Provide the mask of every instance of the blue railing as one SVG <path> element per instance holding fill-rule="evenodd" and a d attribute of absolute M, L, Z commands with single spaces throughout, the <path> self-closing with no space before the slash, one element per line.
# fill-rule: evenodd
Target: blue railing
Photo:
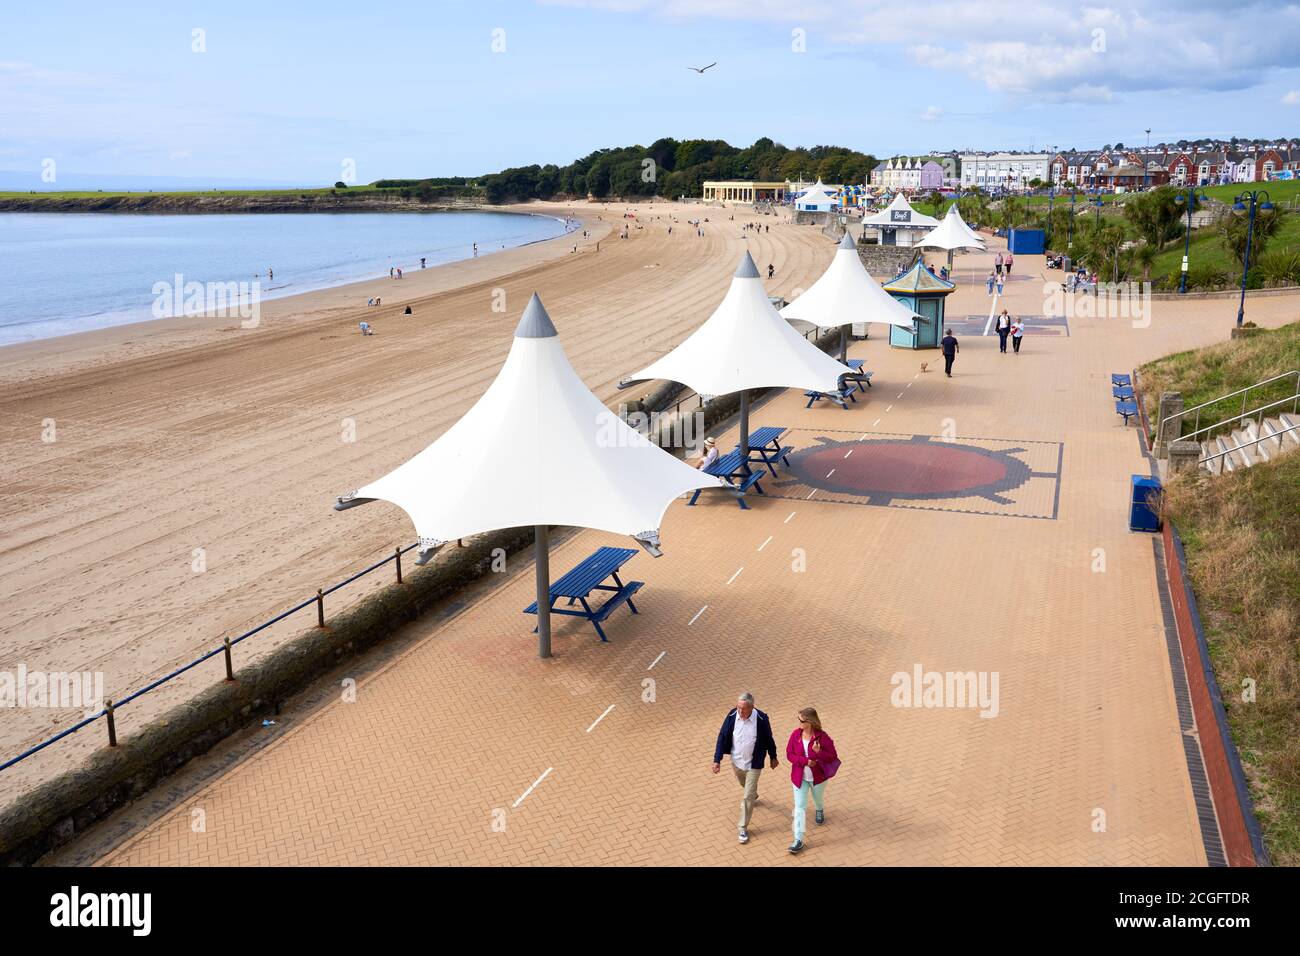
<path fill-rule="evenodd" d="M 376 563 L 325 589 L 318 589 L 315 595 L 234 638 L 225 638 L 221 645 L 130 694 L 116 703 L 110 697 L 101 710 L 1 764 L 1 772 L 101 719 L 107 719 L 110 746 L 116 746 L 115 714 L 117 710 L 218 655 L 225 655 L 226 679 L 234 681 L 232 651 L 234 646 L 298 612 L 313 605 L 317 606 L 317 627 L 325 627 L 324 598 L 366 575 L 378 570 L 391 562 L 396 562 L 396 583 L 402 583 L 401 555 L 419 546 L 417 543 L 395 549 L 393 554 Z"/>

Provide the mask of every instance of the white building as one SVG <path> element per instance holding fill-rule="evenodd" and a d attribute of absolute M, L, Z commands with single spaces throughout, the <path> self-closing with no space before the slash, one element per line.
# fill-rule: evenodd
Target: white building
<path fill-rule="evenodd" d="M 1001 153 L 962 154 L 961 159 L 961 188 L 979 188 L 983 190 L 1007 189 L 1022 190 L 1035 178 L 1047 183 L 1049 175 L 1049 164 L 1053 156 L 1043 153 Z"/>

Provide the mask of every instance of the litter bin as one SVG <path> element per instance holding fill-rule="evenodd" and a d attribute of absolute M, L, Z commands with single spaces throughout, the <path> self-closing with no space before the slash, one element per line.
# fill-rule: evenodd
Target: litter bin
<path fill-rule="evenodd" d="M 1141 475 L 1131 475 L 1130 530 L 1156 532 L 1161 529 L 1161 522 L 1156 510 L 1157 506 L 1157 499 L 1162 487 L 1158 478 Z"/>
<path fill-rule="evenodd" d="M 1068 274 L 1073 271 L 1072 266 L 1072 259 L 1068 256 L 1064 256 L 1062 260 L 1062 268 L 1064 273 Z"/>

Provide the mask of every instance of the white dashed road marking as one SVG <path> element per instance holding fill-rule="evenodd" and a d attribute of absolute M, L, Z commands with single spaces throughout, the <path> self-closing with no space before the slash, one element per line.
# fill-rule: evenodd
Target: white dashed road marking
<path fill-rule="evenodd" d="M 552 771 L 554 767 L 548 767 L 546 771 L 513 803 L 512 808 L 517 808 Z"/>
<path fill-rule="evenodd" d="M 617 706 L 612 704 L 587 728 L 586 733 L 591 733 L 594 728 Z"/>
<path fill-rule="evenodd" d="M 693 625 L 698 618 L 707 610 L 708 605 L 706 604 L 694 615 L 688 623 L 688 627 L 689 626 Z"/>
<path fill-rule="evenodd" d="M 666 651 L 660 653 L 650 664 L 647 668 L 647 670 L 651 669 L 666 655 Z"/>
<path fill-rule="evenodd" d="M 757 550 L 761 552 L 766 546 L 769 543 L 773 540 L 773 536 L 769 536 L 758 548 Z"/>
<path fill-rule="evenodd" d="M 727 582 L 729 586 L 739 575 L 743 570 L 743 566 L 741 566 L 732 576 Z"/>

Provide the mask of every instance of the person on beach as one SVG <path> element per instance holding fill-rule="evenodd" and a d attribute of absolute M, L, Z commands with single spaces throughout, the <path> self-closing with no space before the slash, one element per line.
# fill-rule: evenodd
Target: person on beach
<path fill-rule="evenodd" d="M 768 276 L 769 280 L 773 278 L 774 274 L 774 265 L 769 262 L 768 271 Z"/>
<path fill-rule="evenodd" d="M 396 271 L 396 276 L 399 280 L 403 278 L 403 273 L 400 267 Z"/>
<path fill-rule="evenodd" d="M 733 773 L 743 790 L 738 825 L 738 843 L 745 844 L 749 839 L 748 829 L 753 808 L 758 798 L 758 785 L 765 753 L 769 757 L 771 770 L 778 767 L 776 744 L 767 715 L 754 707 L 753 693 L 745 692 L 739 695 L 736 707 L 724 719 L 716 741 L 712 772 L 719 774 L 723 753 L 730 754 Z"/>
<path fill-rule="evenodd" d="M 1014 353 L 1018 354 L 1020 350 L 1021 342 L 1024 332 L 1024 322 L 1022 318 L 1018 317 L 1012 322 L 1011 329 L 1011 334 Z"/>
<path fill-rule="evenodd" d="M 420 257 L 420 268 L 423 269 L 426 267 L 426 257 Z"/>
<path fill-rule="evenodd" d="M 368 322 L 363 321 L 359 323 L 360 332 L 364 336 L 369 335 L 373 335 L 374 333 Z"/>
<path fill-rule="evenodd" d="M 395 276 L 395 267 L 390 267 L 390 279 L 394 278 Z"/>
<path fill-rule="evenodd" d="M 959 345 L 950 328 L 945 330 L 945 335 L 940 344 L 942 349 L 945 361 L 945 374 L 951 378 L 951 371 L 956 355 L 959 351 Z"/>
<path fill-rule="evenodd" d="M 273 280 L 274 276 L 273 269 L 268 266 L 268 281 Z"/>
<path fill-rule="evenodd" d="M 473 244 L 473 255 L 476 257 L 478 254 L 478 247 L 476 242 L 474 243 Z"/>
<path fill-rule="evenodd" d="M 1004 266 L 1004 257 L 1000 250 L 995 256 L 994 265 L 995 273 L 1000 276 L 1002 273 Z"/>
<path fill-rule="evenodd" d="M 1006 276 L 1010 276 L 1013 263 L 1013 255 L 1009 250 L 1005 257 L 1004 264 L 1004 272 Z"/>
<path fill-rule="evenodd" d="M 798 712 L 798 726 L 791 734 L 787 744 L 787 760 L 791 765 L 791 780 L 794 790 L 793 841 L 788 850 L 792 855 L 804 850 L 808 796 L 812 796 L 816 808 L 815 822 L 819 826 L 825 824 L 824 803 L 825 783 L 838 771 L 840 763 L 833 740 L 824 731 L 815 708 L 807 707 Z"/>
<path fill-rule="evenodd" d="M 704 451 L 695 466 L 698 469 L 703 470 L 707 468 L 717 461 L 719 454 L 714 437 L 709 436 L 704 440 Z"/>
<path fill-rule="evenodd" d="M 412 307 L 410 305 L 406 305 L 403 315 L 412 315 L 413 313 Z"/>
<path fill-rule="evenodd" d="M 996 325 L 996 329 L 1000 342 L 1000 352 L 1005 354 L 1007 350 L 1007 338 L 1011 332 L 1012 322 L 1005 307 L 997 316 Z"/>

